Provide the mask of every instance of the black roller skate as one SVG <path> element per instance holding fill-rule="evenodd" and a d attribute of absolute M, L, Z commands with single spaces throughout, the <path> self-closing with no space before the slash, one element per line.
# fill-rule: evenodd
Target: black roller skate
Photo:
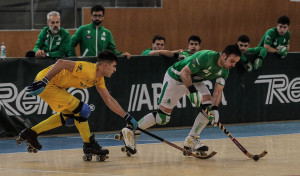
<path fill-rule="evenodd" d="M 16 139 L 17 143 L 17 145 L 22 145 L 23 142 L 25 142 L 27 146 L 27 149 L 29 153 L 37 153 L 39 149 L 40 150 L 42 149 L 42 145 L 39 142 L 37 138 L 38 137 L 37 133 L 30 129 L 31 128 L 27 128 L 23 130 Z"/>
<path fill-rule="evenodd" d="M 196 154 L 202 156 L 207 156 L 207 155 L 206 151 L 207 152 L 209 148 L 203 144 L 202 144 L 200 140 L 198 140 L 199 138 L 199 136 L 190 136 L 186 137 L 184 144 L 184 149 L 188 150 L 188 151 Z M 188 155 L 184 152 L 183 151 L 183 155 L 187 156 Z"/>
<path fill-rule="evenodd" d="M 127 156 L 130 157 L 135 154 L 136 154 L 137 150 L 136 149 L 136 140 L 137 134 L 134 134 L 132 130 L 127 127 L 124 127 L 120 132 L 120 134 L 116 134 L 114 138 L 117 140 L 122 140 L 125 146 L 121 147 L 121 151 L 126 153 Z M 124 137 L 125 135 L 125 139 Z"/>
<path fill-rule="evenodd" d="M 92 160 L 92 156 L 94 155 L 96 156 L 96 160 L 97 162 L 102 161 L 104 161 L 110 157 L 106 156 L 109 154 L 109 150 L 101 147 L 95 140 L 95 138 L 94 133 L 90 138 L 90 143 L 84 143 L 83 148 L 84 156 L 81 158 L 85 161 L 90 161 Z"/>

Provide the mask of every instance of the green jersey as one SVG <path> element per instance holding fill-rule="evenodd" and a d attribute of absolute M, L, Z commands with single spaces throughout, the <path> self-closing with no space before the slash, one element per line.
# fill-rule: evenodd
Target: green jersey
<path fill-rule="evenodd" d="M 116 50 L 115 43 L 111 32 L 107 29 L 102 26 L 98 27 L 93 23 L 89 23 L 91 24 L 84 25 L 79 27 L 75 34 L 72 36 L 69 56 L 76 56 L 75 49 L 75 48 L 79 42 L 80 44 L 80 52 L 81 56 L 85 54 L 85 56 L 98 56 L 98 53 L 104 50 L 109 50 L 113 52 L 117 55 L 118 55 L 122 54 Z"/>
<path fill-rule="evenodd" d="M 179 53 L 178 59 L 181 60 L 182 60 L 187 57 L 191 56 L 192 54 L 191 55 L 187 49 Z"/>
<path fill-rule="evenodd" d="M 268 44 L 270 46 L 274 48 L 277 48 L 279 46 L 287 46 L 290 42 L 290 31 L 288 31 L 282 36 L 280 36 L 277 30 L 277 27 L 274 27 L 270 29 L 265 33 L 258 46 L 262 47 L 265 45 L 263 44 Z"/>
<path fill-rule="evenodd" d="M 266 57 L 267 53 L 267 49 L 263 47 L 256 47 L 254 48 L 248 48 L 248 51 L 247 49 L 246 54 L 254 54 L 263 59 Z M 246 56 L 243 54 L 242 53 L 240 60 L 241 62 L 245 63 L 247 60 Z"/>
<path fill-rule="evenodd" d="M 148 56 L 149 54 L 152 50 L 152 48 L 148 48 L 150 49 L 145 49 L 142 53 L 141 55 L 144 56 Z"/>
<path fill-rule="evenodd" d="M 191 56 L 177 62 L 168 69 L 168 74 L 174 79 L 180 82 L 182 82 L 180 75 L 181 70 L 182 70 L 187 64 L 190 69 L 192 73 L 191 76 L 193 84 L 195 82 L 200 82 L 206 80 L 210 80 L 220 78 L 228 79 L 227 78 L 229 74 L 229 70 L 219 66 L 218 65 L 217 63 L 220 56 L 221 55 L 217 52 L 209 50 L 203 50 L 197 52 Z"/>
<path fill-rule="evenodd" d="M 70 43 L 70 38 L 71 38 L 69 33 L 66 29 L 62 28 L 58 31 L 58 33 L 53 36 L 49 27 L 44 27 L 42 31 L 40 33 L 38 37 L 38 39 L 33 50 L 35 52 L 38 50 L 43 50 L 50 55 L 48 56 L 51 57 L 55 57 L 57 58 L 69 56 L 68 55 Z"/>

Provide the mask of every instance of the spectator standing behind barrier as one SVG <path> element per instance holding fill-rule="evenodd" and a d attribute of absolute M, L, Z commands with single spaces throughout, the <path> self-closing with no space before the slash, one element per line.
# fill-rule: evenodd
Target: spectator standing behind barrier
<path fill-rule="evenodd" d="M 52 11 L 47 14 L 47 24 L 48 26 L 43 28 L 38 37 L 38 39 L 33 50 L 34 51 L 28 51 L 25 56 L 26 57 L 31 57 L 44 58 L 46 57 L 59 58 L 68 56 L 70 41 L 70 37 L 71 39 L 69 32 L 65 29 L 60 27 L 61 25 L 60 15 L 59 12 L 53 11 Z"/>
<path fill-rule="evenodd" d="M 266 57 L 267 53 L 267 49 L 259 46 L 254 48 L 249 48 L 250 42 L 250 40 L 248 36 L 246 35 L 242 35 L 238 37 L 238 41 L 237 43 L 242 53 L 242 55 L 240 61 L 245 65 L 248 72 L 251 72 L 253 69 L 253 64 L 246 58 L 245 54 L 255 54 L 256 56 L 256 58 L 254 64 L 254 68 L 255 70 L 259 69 L 262 65 L 263 59 Z"/>
<path fill-rule="evenodd" d="M 165 50 L 165 44 L 166 40 L 165 37 L 164 37 L 160 35 L 155 35 L 152 40 L 152 47 L 144 50 L 141 55 L 145 56 L 149 55 L 150 56 L 157 56 L 162 55 L 168 57 L 178 57 L 178 53 L 182 50 L 175 50 L 173 51 Z"/>
<path fill-rule="evenodd" d="M 291 35 L 289 30 L 290 20 L 288 16 L 282 16 L 278 18 L 278 22 L 277 27 L 274 27 L 268 30 L 267 31 L 262 38 L 258 46 L 264 47 L 266 48 L 268 52 L 277 53 L 281 58 L 285 58 L 287 55 L 288 49 L 289 51 L 290 35 Z"/>
<path fill-rule="evenodd" d="M 75 34 L 72 36 L 69 56 L 76 56 L 75 48 L 79 42 L 80 46 L 80 52 L 81 56 L 97 56 L 99 52 L 103 51 L 104 50 L 109 50 L 116 54 L 117 55 L 123 55 L 127 57 L 127 59 L 129 59 L 131 55 L 127 52 L 122 53 L 116 50 L 116 48 L 112 33 L 109 30 L 102 26 L 102 23 L 104 19 L 105 12 L 105 8 L 101 5 L 96 5 L 91 8 L 91 18 L 92 22 L 89 24 L 79 27 Z"/>
<path fill-rule="evenodd" d="M 179 53 L 179 55 L 178 60 L 182 60 L 186 57 L 188 57 L 192 55 L 198 51 L 200 50 L 201 41 L 200 37 L 195 35 L 191 35 L 188 40 L 188 49 L 185 50 Z"/>
<path fill-rule="evenodd" d="M 40 150 L 42 147 L 37 138 L 38 134 L 63 125 L 70 126 L 76 126 L 83 140 L 84 144 L 83 150 L 85 154 L 105 155 L 108 154 L 108 150 L 102 148 L 95 141 L 94 135 L 91 136 L 88 121 L 91 111 L 89 105 L 85 102 L 81 101 L 69 93 L 66 89 L 72 87 L 80 89 L 84 89 L 95 86 L 98 92 L 108 107 L 114 112 L 124 118 L 128 125 L 135 129 L 137 128 L 137 123 L 135 119 L 123 110 L 119 104 L 109 93 L 105 85 L 104 77 L 110 77 L 115 72 L 118 59 L 116 55 L 109 50 L 99 53 L 96 63 L 81 61 L 58 60 L 55 64 L 46 68 L 36 75 L 35 82 L 30 85 L 27 90 L 29 95 L 39 95 L 44 101 L 48 103 L 52 110 L 58 112 L 31 128 L 27 128 L 20 133 L 19 137 L 34 148 Z"/>

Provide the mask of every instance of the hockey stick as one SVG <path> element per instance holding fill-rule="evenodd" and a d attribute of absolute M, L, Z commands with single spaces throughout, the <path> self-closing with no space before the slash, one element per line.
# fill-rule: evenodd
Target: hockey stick
<path fill-rule="evenodd" d="M 138 127 L 137 130 L 139 130 L 148 135 L 156 139 L 157 139 L 162 142 L 167 144 L 184 152 L 188 155 L 191 156 L 196 157 L 194 158 L 207 159 L 212 157 L 218 152 L 213 151 L 209 154 L 206 156 L 197 155 L 181 147 L 177 146 L 177 145 L 167 141 L 164 139 L 149 132 Z"/>
<path fill-rule="evenodd" d="M 236 140 L 224 126 L 219 122 L 218 121 L 217 126 L 231 139 L 244 154 L 248 157 L 256 161 L 257 161 L 261 158 L 265 156 L 268 153 L 265 149 L 261 154 L 257 155 L 254 155 L 250 153 Z"/>

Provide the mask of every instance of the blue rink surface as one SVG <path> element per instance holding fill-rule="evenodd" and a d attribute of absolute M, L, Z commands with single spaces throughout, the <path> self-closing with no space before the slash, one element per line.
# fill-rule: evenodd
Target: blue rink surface
<path fill-rule="evenodd" d="M 243 137 L 251 137 L 260 136 L 279 135 L 300 133 L 300 121 L 293 121 L 291 122 L 279 122 L 273 123 L 251 124 L 228 125 L 224 125 L 227 130 L 236 138 Z M 83 142 L 79 135 L 56 136 L 46 137 L 40 136 L 39 140 L 43 147 L 42 151 L 52 150 L 75 149 L 81 148 L 82 150 Z M 183 142 L 190 131 L 190 127 L 177 129 L 173 128 L 172 129 L 164 128 L 149 130 L 152 133 L 170 142 Z M 17 145 L 15 139 L 6 139 L 0 138 L 0 153 L 8 153 L 27 152 L 26 145 L 23 144 L 20 146 Z M 114 135 L 117 133 L 110 132 L 105 133 L 96 134 L 96 139 L 102 147 L 111 146 L 120 146 L 124 144 L 122 142 L 114 139 Z M 214 139 L 219 139 L 228 138 L 222 130 L 217 127 L 206 127 L 201 134 L 201 140 Z M 138 144 L 155 143 L 159 143 L 161 142 L 147 135 L 142 133 L 138 140 Z"/>

